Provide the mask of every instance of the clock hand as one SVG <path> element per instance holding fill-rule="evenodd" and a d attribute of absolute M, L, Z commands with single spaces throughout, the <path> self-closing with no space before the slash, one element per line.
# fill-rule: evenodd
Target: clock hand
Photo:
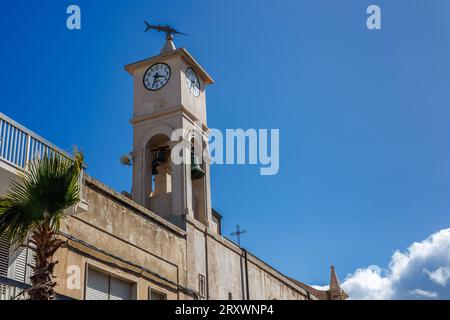
<path fill-rule="evenodd" d="M 160 75 L 157 73 L 153 76 L 154 79 L 153 84 L 157 83 L 158 82 L 160 81 L 156 79 L 160 78 L 164 78 L 164 76 Z"/>

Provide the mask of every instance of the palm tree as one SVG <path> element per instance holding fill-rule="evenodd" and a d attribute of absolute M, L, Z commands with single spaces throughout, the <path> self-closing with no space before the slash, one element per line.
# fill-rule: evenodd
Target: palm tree
<path fill-rule="evenodd" d="M 20 246 L 29 238 L 30 248 L 35 255 L 36 263 L 32 268 L 34 274 L 30 278 L 32 285 L 28 292 L 30 299 L 35 300 L 53 300 L 55 296 L 54 288 L 56 284 L 53 273 L 57 261 L 53 261 L 53 256 L 63 243 L 58 237 L 58 233 L 62 220 L 66 216 L 65 211 L 79 202 L 80 198 L 79 178 L 82 171 L 83 161 L 83 154 L 75 149 L 73 161 L 56 154 L 32 161 L 25 172 L 21 175 L 19 181 L 13 181 L 8 192 L 0 201 L 0 235 L 6 236 L 13 246 Z"/>

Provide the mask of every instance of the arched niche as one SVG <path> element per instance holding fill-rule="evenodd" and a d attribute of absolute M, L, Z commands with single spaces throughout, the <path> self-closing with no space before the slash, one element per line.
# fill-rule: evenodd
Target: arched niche
<path fill-rule="evenodd" d="M 172 210 L 172 170 L 170 158 L 170 151 L 169 147 L 170 136 L 165 133 L 157 133 L 150 137 L 144 147 L 145 153 L 144 169 L 145 199 L 146 207 L 160 216 L 169 218 Z M 165 161 L 159 161 L 163 159 Z"/>
<path fill-rule="evenodd" d="M 192 208 L 195 219 L 206 225 L 210 222 L 208 220 L 207 207 L 207 174 L 205 176 L 199 179 L 191 180 L 192 190 Z M 200 136 L 194 131 L 190 136 L 191 146 L 194 153 L 200 161 L 199 165 L 205 173 L 207 172 L 208 158 L 206 155 L 208 146 L 202 136 Z M 204 152 L 206 149 L 206 153 Z"/>

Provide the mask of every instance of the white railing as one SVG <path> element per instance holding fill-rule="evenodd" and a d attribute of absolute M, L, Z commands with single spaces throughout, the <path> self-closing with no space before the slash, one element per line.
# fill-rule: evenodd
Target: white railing
<path fill-rule="evenodd" d="M 46 140 L 19 124 L 2 113 L 0 113 L 0 159 L 13 166 L 19 169 L 26 169 L 29 161 L 46 156 L 53 156 L 55 155 L 64 157 L 70 159 L 70 155 L 64 151 L 58 148 Z"/>
<path fill-rule="evenodd" d="M 23 290 L 31 287 L 28 285 L 15 280 L 0 276 L 0 300 L 24 300 L 29 298 L 28 294 Z"/>
<path fill-rule="evenodd" d="M 24 300 L 28 299 L 28 295 L 26 294 L 22 294 L 22 289 L 18 288 L 19 287 L 5 286 L 7 285 L 0 284 L 0 300 Z"/>
<path fill-rule="evenodd" d="M 0 112 L 0 160 L 19 170 L 26 170 L 30 161 L 41 158 L 46 155 L 50 157 L 52 156 L 63 157 L 67 159 L 72 159 L 69 154 L 33 132 L 13 120 Z M 82 186 L 83 178 L 83 171 L 80 176 L 80 186 Z M 80 187 L 80 199 L 83 201 L 82 187 Z"/>
<path fill-rule="evenodd" d="M 29 299 L 28 291 L 31 286 L 27 284 L 2 276 L 0 276 L 0 300 L 25 300 Z M 55 296 L 56 300 L 73 300 L 73 298 L 63 295 L 56 293 Z"/>

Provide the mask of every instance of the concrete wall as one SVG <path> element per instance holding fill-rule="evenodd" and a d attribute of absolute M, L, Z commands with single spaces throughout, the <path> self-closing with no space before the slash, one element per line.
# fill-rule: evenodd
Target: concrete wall
<path fill-rule="evenodd" d="M 59 251 L 56 257 L 59 262 L 56 269 L 58 285 L 57 289 L 59 293 L 79 299 L 84 298 L 84 282 L 87 266 L 91 265 L 106 272 L 134 283 L 138 299 L 147 299 L 149 286 L 167 294 L 169 299 L 184 298 L 184 294 L 179 292 L 176 284 L 185 285 L 186 280 L 186 232 L 166 222 L 144 208 L 137 205 L 91 178 L 87 178 L 87 185 L 84 189 L 85 198 L 88 204 L 88 210 L 79 212 L 70 216 L 62 225 L 63 239 L 68 240 L 67 247 Z M 80 268 L 82 283 L 81 288 L 69 289 L 67 283 L 69 266 L 76 266 Z"/>
<path fill-rule="evenodd" d="M 247 254 L 247 260 L 243 250 L 233 243 L 189 216 L 186 217 L 186 231 L 179 228 L 91 178 L 87 176 L 83 194 L 88 205 L 87 210 L 79 209 L 65 220 L 62 226 L 62 238 L 66 240 L 66 246 L 58 251 L 55 257 L 59 262 L 56 268 L 58 293 L 78 299 L 85 299 L 85 284 L 88 268 L 92 267 L 133 284 L 134 299 L 148 299 L 150 288 L 166 294 L 169 299 L 193 299 L 199 290 L 199 273 L 207 278 L 207 291 L 204 299 L 228 299 L 230 293 L 233 299 L 247 299 L 247 273 L 249 286 L 249 299 L 305 299 L 307 292 L 289 279 L 251 254 Z M 78 287 L 73 282 L 74 268 L 80 271 L 80 282 Z"/>
<path fill-rule="evenodd" d="M 233 299 L 247 299 L 247 293 L 250 300 L 261 299 L 306 299 L 308 292 L 293 282 L 288 278 L 248 252 L 245 260 L 245 252 L 235 244 L 211 230 L 206 229 L 204 225 L 188 217 L 187 222 L 187 240 L 188 285 L 194 287 L 198 281 L 198 274 L 208 275 L 209 299 L 228 299 L 230 292 Z M 248 292 L 247 289 L 247 274 L 248 276 Z"/>

